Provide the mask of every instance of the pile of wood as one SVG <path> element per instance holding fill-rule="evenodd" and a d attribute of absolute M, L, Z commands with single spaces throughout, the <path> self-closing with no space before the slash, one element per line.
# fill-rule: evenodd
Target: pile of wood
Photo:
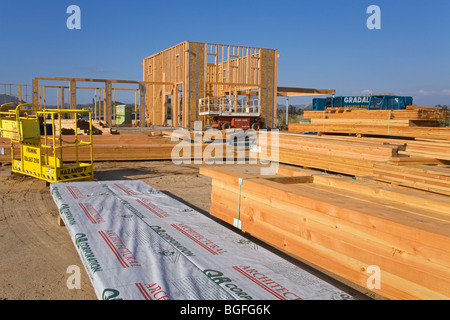
<path fill-rule="evenodd" d="M 445 160 L 450 161 L 450 141 L 433 139 L 414 139 L 416 140 L 407 141 L 406 144 L 405 150 L 398 153 L 401 155 L 405 155 L 411 157 L 420 157 L 433 158 L 441 160 Z"/>
<path fill-rule="evenodd" d="M 354 180 L 350 178 L 323 174 L 313 175 L 309 173 L 287 176 L 260 176 L 245 174 L 217 167 L 200 168 L 200 173 L 212 178 L 211 208 L 209 213 L 228 223 L 240 227 L 244 231 L 301 260 L 360 286 L 365 290 L 369 289 L 389 299 L 450 299 L 450 289 L 450 198 L 409 190 Z"/>
<path fill-rule="evenodd" d="M 443 121 L 447 120 L 449 115 L 448 111 L 437 107 L 420 107 L 408 106 L 407 109 L 395 110 L 378 110 L 356 109 L 334 108 L 327 108 L 327 110 L 321 111 L 304 111 L 303 117 L 306 119 L 327 119 L 336 120 L 340 119 L 345 120 L 353 119 L 360 120 L 358 119 L 367 120 L 386 120 L 390 119 L 396 121 L 421 121 Z"/>
<path fill-rule="evenodd" d="M 423 108 L 396 110 L 374 110 L 333 108 L 322 111 L 305 111 L 303 117 L 307 123 L 292 123 L 287 126 L 291 132 L 345 133 L 363 135 L 375 135 L 390 136 L 409 137 L 428 138 L 450 140 L 450 128 L 439 127 L 449 119 L 449 113 L 441 108 Z"/>
<path fill-rule="evenodd" d="M 236 157 L 236 152 L 230 148 L 227 148 L 226 143 L 218 142 L 214 144 L 210 143 L 197 143 L 196 147 L 190 137 L 178 137 L 179 141 L 172 141 L 170 136 L 164 135 L 155 136 L 142 134 L 137 135 L 129 134 L 124 135 L 95 135 L 92 137 L 93 147 L 93 161 L 126 161 L 149 160 L 187 160 L 202 159 L 206 161 L 210 161 L 227 157 Z M 81 146 L 76 150 L 74 147 L 64 148 L 63 153 L 63 161 L 68 162 L 75 161 L 77 152 L 79 161 L 90 161 L 90 151 L 89 146 Z M 0 154 L 0 162 L 11 162 L 10 139 L 0 138 L 0 148 L 3 148 L 3 155 Z M 63 138 L 63 146 L 72 146 L 76 139 L 80 141 L 89 142 L 89 136 L 83 135 L 75 136 L 65 135 Z M 20 156 L 19 146 L 17 143 L 15 150 L 15 155 Z M 52 140 L 48 139 L 47 144 L 52 146 Z M 44 146 L 45 142 L 43 138 L 41 142 Z M 204 159 L 204 155 L 210 158 Z M 58 147 L 59 142 L 55 143 Z"/>
<path fill-rule="evenodd" d="M 307 167 L 358 176 L 371 176 L 373 173 L 373 164 L 378 161 L 386 161 L 398 156 L 399 150 L 404 150 L 404 145 L 400 143 L 386 143 L 382 141 L 360 141 L 355 138 L 345 137 L 334 137 L 307 135 L 288 134 L 280 133 L 278 145 L 270 140 L 265 145 L 258 135 L 258 142 L 264 152 L 259 154 L 260 159 L 268 159 L 282 163 Z"/>
<path fill-rule="evenodd" d="M 450 165 L 442 165 L 438 166 L 428 165 L 407 165 L 399 166 L 388 163 L 375 163 L 373 170 L 373 175 L 374 179 L 399 185 L 450 196 Z M 450 208 L 448 208 L 448 213 L 450 213 Z"/>

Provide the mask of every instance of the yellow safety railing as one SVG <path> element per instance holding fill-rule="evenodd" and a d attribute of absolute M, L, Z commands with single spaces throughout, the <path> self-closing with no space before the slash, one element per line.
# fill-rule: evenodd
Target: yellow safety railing
<path fill-rule="evenodd" d="M 92 130 L 92 119 L 90 110 L 37 109 L 35 105 L 31 104 L 16 105 L 11 103 L 0 106 L 0 135 L 11 140 L 12 171 L 17 173 L 34 176 L 49 182 L 71 181 L 89 179 L 93 179 L 93 153 Z M 62 118 L 71 114 L 69 121 L 74 121 L 74 139 L 70 142 L 63 132 Z M 78 115 L 88 118 L 89 130 L 88 135 L 79 135 L 77 123 L 79 119 Z M 81 160 L 80 155 L 80 148 L 89 148 L 88 154 L 84 153 Z M 74 154 L 69 154 L 68 160 L 64 159 L 64 154 L 70 153 L 75 150 Z M 20 157 L 15 154 L 16 150 L 20 150 Z"/>

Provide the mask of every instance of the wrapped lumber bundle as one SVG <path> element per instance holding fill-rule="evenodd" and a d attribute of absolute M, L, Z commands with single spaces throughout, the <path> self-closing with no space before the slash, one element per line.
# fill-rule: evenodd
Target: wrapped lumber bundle
<path fill-rule="evenodd" d="M 211 206 L 210 213 L 214 216 L 313 266 L 347 280 L 366 290 L 370 290 L 390 299 L 450 299 L 450 201 L 449 197 L 433 196 L 420 192 L 357 181 L 350 178 L 322 174 L 298 176 L 262 176 L 250 175 L 216 167 L 201 167 L 199 173 L 212 178 Z M 376 281 L 374 270 L 378 270 Z"/>

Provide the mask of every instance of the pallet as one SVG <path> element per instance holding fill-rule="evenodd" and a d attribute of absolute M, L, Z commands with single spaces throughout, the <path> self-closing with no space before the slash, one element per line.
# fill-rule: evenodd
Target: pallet
<path fill-rule="evenodd" d="M 209 213 L 230 224 L 237 225 L 235 218 L 240 220 L 242 230 L 299 259 L 365 288 L 371 275 L 367 270 L 374 265 L 379 267 L 381 288 L 372 291 L 390 299 L 450 299 L 450 221 L 450 197 L 431 195 L 395 187 L 375 184 L 332 175 L 280 176 L 268 177 L 242 174 L 218 167 L 201 167 L 199 173 L 212 178 L 211 207 Z M 239 178 L 244 178 L 241 183 L 239 187 Z"/>

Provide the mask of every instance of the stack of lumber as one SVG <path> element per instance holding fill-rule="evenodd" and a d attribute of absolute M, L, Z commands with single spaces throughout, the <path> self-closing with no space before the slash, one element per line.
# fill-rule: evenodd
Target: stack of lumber
<path fill-rule="evenodd" d="M 389 120 L 387 119 L 395 120 L 418 121 L 443 121 L 447 120 L 449 115 L 447 110 L 443 110 L 442 108 L 432 107 L 419 107 L 417 108 L 410 108 L 399 110 L 378 110 L 356 109 L 332 108 L 322 111 L 304 111 L 303 115 L 304 119 L 335 119 L 333 120 L 341 119 L 345 120 L 352 119 L 377 120 Z"/>
<path fill-rule="evenodd" d="M 419 138 L 412 139 L 410 138 L 397 139 L 392 137 L 360 137 L 344 136 L 340 135 L 336 136 L 330 135 L 326 135 L 326 139 L 336 139 L 342 141 L 357 142 L 370 144 L 373 143 L 381 143 L 387 145 L 396 145 L 399 147 L 398 154 L 403 160 L 405 157 L 418 158 L 426 158 L 450 161 L 450 141 L 446 140 Z M 315 137 L 315 135 L 306 135 L 311 136 Z"/>
<path fill-rule="evenodd" d="M 167 139 L 152 138 L 145 135 L 128 135 L 124 136 L 116 135 L 99 135 L 93 137 L 93 161 L 147 160 L 171 160 L 171 151 L 176 144 Z M 63 161 L 75 161 L 77 152 L 79 161 L 90 161 L 90 151 L 89 146 L 80 146 L 76 152 L 75 148 L 63 148 Z M 70 145 L 75 141 L 75 136 L 66 135 L 63 139 L 68 143 L 63 143 L 63 146 Z M 0 159 L 4 161 L 10 161 L 10 146 L 8 141 L 8 148 L 5 148 L 5 157 Z M 89 141 L 89 136 L 81 135 L 76 137 L 79 141 Z M 15 154 L 20 155 L 19 145 L 15 145 Z M 51 139 L 47 143 L 51 145 Z"/>
<path fill-rule="evenodd" d="M 448 120 L 448 112 L 439 108 L 423 108 L 399 110 L 367 110 L 334 108 L 321 111 L 305 111 L 303 115 L 303 119 L 309 119 L 309 123 L 304 123 L 298 124 L 294 123 L 288 124 L 289 132 L 307 132 L 330 133 L 348 133 L 362 135 L 375 135 L 428 138 L 450 140 L 450 128 L 439 127 L 443 121 Z"/>
<path fill-rule="evenodd" d="M 279 133 L 279 144 L 268 142 L 270 143 L 265 145 L 258 135 L 259 144 L 263 150 L 268 150 L 259 155 L 261 159 L 266 159 L 276 161 L 287 164 L 296 165 L 352 175 L 359 176 L 373 175 L 373 164 L 378 161 L 386 161 L 398 156 L 399 149 L 404 146 L 400 144 L 389 144 L 381 141 L 358 141 L 356 138 L 352 139 L 345 137 L 340 138 L 335 137 L 304 135 Z"/>
<path fill-rule="evenodd" d="M 438 166 L 426 165 L 411 165 L 399 166 L 388 163 L 375 163 L 373 170 L 373 175 L 374 179 L 399 185 L 450 196 L 450 165 L 442 165 Z"/>
<path fill-rule="evenodd" d="M 211 208 L 209 213 L 228 223 L 238 226 L 237 219 L 241 222 L 240 226 L 242 230 L 299 259 L 357 285 L 365 290 L 369 289 L 389 299 L 450 299 L 450 202 L 450 198 L 360 181 L 331 175 L 263 176 L 244 174 L 218 167 L 200 167 L 200 173 L 212 178 Z M 374 273 L 371 266 L 376 266 L 380 289 L 371 287 Z"/>
<path fill-rule="evenodd" d="M 406 149 L 398 154 L 406 155 L 412 157 L 416 156 L 450 161 L 450 141 L 433 139 L 415 139 L 406 143 Z"/>
<path fill-rule="evenodd" d="M 93 147 L 93 161 L 124 161 L 147 160 L 173 160 L 172 153 L 175 149 L 175 156 L 180 157 L 179 159 L 202 159 L 204 154 L 212 157 L 204 160 L 222 159 L 226 156 L 236 157 L 234 150 L 227 148 L 225 143 L 198 143 L 194 146 L 193 140 L 171 141 L 171 137 L 164 136 L 140 135 L 95 135 L 92 137 Z M 77 151 L 75 148 L 64 148 L 63 153 L 63 161 L 76 161 L 76 152 L 78 152 L 78 161 L 90 161 L 90 151 L 89 146 L 80 146 Z M 0 147 L 4 146 L 4 155 L 0 155 L 0 161 L 5 162 L 11 162 L 10 143 L 9 139 L 0 138 Z M 76 136 L 65 135 L 63 138 L 63 146 L 73 144 L 76 140 L 88 142 L 90 136 L 82 135 Z M 16 145 L 15 155 L 20 155 L 19 145 Z M 52 141 L 48 140 L 47 144 L 51 145 Z M 43 138 L 41 143 L 44 144 Z M 204 151 L 208 148 L 208 152 Z"/>

